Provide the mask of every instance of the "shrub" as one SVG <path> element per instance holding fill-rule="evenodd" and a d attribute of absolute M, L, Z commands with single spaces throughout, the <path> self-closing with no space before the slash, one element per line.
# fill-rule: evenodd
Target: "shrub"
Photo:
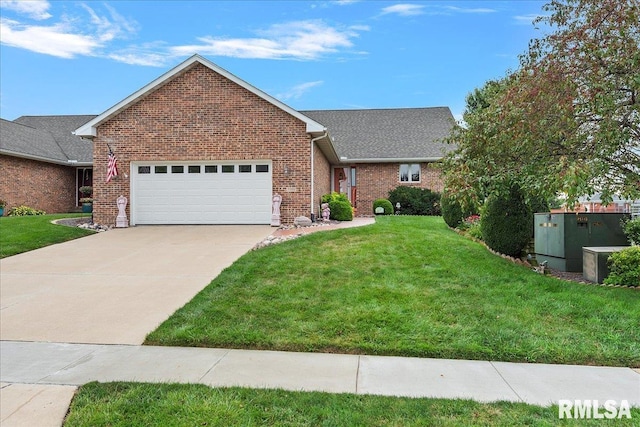
<path fill-rule="evenodd" d="M 422 189 L 417 187 L 399 186 L 389 192 L 389 200 L 393 206 L 400 202 L 400 214 L 411 215 L 417 215 L 436 216 L 441 215 L 440 202 L 440 194 L 427 189 Z"/>
<path fill-rule="evenodd" d="M 623 231 L 626 236 L 630 242 L 635 245 L 640 245 L 640 217 L 636 217 L 636 218 L 628 220 L 623 222 Z"/>
<path fill-rule="evenodd" d="M 393 206 L 389 200 L 387 199 L 382 199 L 382 198 L 374 201 L 373 206 L 373 212 L 376 213 L 376 209 L 381 206 L 384 210 L 383 216 L 384 215 L 392 215 L 394 212 Z"/>
<path fill-rule="evenodd" d="M 506 255 L 518 257 L 529 242 L 531 237 L 530 223 L 532 214 L 530 208 L 526 202 L 523 193 L 517 184 L 505 184 L 503 190 L 489 196 L 485 205 L 480 221 L 483 239 L 489 247 L 498 252 Z"/>
<path fill-rule="evenodd" d="M 636 287 L 640 286 L 640 246 L 633 246 L 611 254 L 608 259 L 607 263 L 609 268 L 609 275 L 604 281 L 605 284 L 614 285 L 623 285 Z"/>
<path fill-rule="evenodd" d="M 24 205 L 20 205 L 22 206 L 13 207 L 10 211 L 8 215 L 11 216 L 27 216 L 40 215 L 44 215 L 46 212 L 42 210 L 37 210 L 33 208 Z"/>
<path fill-rule="evenodd" d="M 329 204 L 330 212 L 330 219 L 341 221 L 351 221 L 353 218 L 353 209 L 346 195 L 336 192 L 331 192 L 333 193 L 323 195 L 320 202 Z"/>
<path fill-rule="evenodd" d="M 462 204 L 455 198 L 446 191 L 442 193 L 440 200 L 441 212 L 444 220 L 451 228 L 456 228 L 462 225 L 464 220 L 469 217 L 478 213 L 477 207 L 473 201 L 467 199 L 467 208 L 463 209 Z"/>

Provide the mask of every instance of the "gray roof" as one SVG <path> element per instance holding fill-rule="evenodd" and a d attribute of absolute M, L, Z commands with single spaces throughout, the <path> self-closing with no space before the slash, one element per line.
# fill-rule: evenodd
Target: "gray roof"
<path fill-rule="evenodd" d="M 328 131 L 332 138 L 338 157 L 347 157 L 347 161 L 385 161 L 418 159 L 431 160 L 442 158 L 444 153 L 454 148 L 441 141 L 448 136 L 455 122 L 449 107 L 432 107 L 430 108 L 378 109 L 352 110 L 328 110 L 300 111 L 304 114 L 327 127 Z"/>
<path fill-rule="evenodd" d="M 26 157 L 63 164 L 67 164 L 70 159 L 82 164 L 92 164 L 93 143 L 72 134 L 75 129 L 95 117 L 95 115 L 73 115 L 71 116 L 23 116 L 13 121 L 0 119 L 0 130 L 2 137 L 0 143 L 0 153 Z"/>
<path fill-rule="evenodd" d="M 42 129 L 51 133 L 69 160 L 76 160 L 81 163 L 92 162 L 93 150 L 93 145 L 92 141 L 77 136 L 72 133 L 76 129 L 96 117 L 96 115 L 65 115 L 61 116 L 23 116 L 13 121 L 38 129 Z"/>

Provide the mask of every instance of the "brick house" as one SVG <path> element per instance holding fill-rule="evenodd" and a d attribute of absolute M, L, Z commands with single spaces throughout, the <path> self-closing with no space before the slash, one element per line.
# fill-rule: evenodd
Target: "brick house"
<path fill-rule="evenodd" d="M 95 116 L 89 116 L 24 116 L 12 121 L 0 119 L 0 194 L 0 198 L 7 202 L 6 211 L 12 208 L 23 204 L 49 213 L 70 212 L 78 209 L 80 196 L 79 187 L 92 184 L 92 143 L 74 135 L 72 131 Z"/>
<path fill-rule="evenodd" d="M 195 55 L 99 115 L 78 126 L 74 134 L 93 142 L 94 188 L 94 221 L 113 225 L 118 212 L 115 201 L 120 194 L 128 198 L 127 214 L 131 224 L 270 224 L 273 194 L 282 195 L 281 218 L 283 223 L 291 223 L 296 216 L 313 216 L 319 213 L 320 196 L 333 190 L 347 193 L 359 215 L 371 215 L 373 199 L 387 196 L 389 190 L 401 184 L 443 190 L 437 164 L 447 147 L 438 141 L 447 136 L 453 124 L 453 117 L 447 107 L 375 110 L 297 111 L 198 55 Z M 105 182 L 109 149 L 117 156 L 119 174 L 109 182 Z"/>

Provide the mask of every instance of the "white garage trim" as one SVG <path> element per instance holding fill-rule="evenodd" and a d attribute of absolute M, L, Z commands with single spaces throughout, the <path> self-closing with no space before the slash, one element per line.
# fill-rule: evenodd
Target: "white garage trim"
<path fill-rule="evenodd" d="M 131 204 L 130 208 L 132 225 L 150 224 L 270 224 L 272 199 L 272 162 L 268 160 L 240 160 L 238 161 L 186 161 L 132 162 L 130 167 L 131 187 Z"/>

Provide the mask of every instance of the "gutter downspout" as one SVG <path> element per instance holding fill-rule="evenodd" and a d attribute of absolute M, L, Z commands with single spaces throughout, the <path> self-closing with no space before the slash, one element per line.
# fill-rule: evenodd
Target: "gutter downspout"
<path fill-rule="evenodd" d="M 310 144 L 310 159 L 311 163 L 310 167 L 311 171 L 310 194 L 310 210 L 311 216 L 314 216 L 314 205 L 315 207 L 314 198 L 314 146 L 315 142 L 323 138 L 328 137 L 328 133 L 325 128 L 323 135 L 311 139 Z"/>

